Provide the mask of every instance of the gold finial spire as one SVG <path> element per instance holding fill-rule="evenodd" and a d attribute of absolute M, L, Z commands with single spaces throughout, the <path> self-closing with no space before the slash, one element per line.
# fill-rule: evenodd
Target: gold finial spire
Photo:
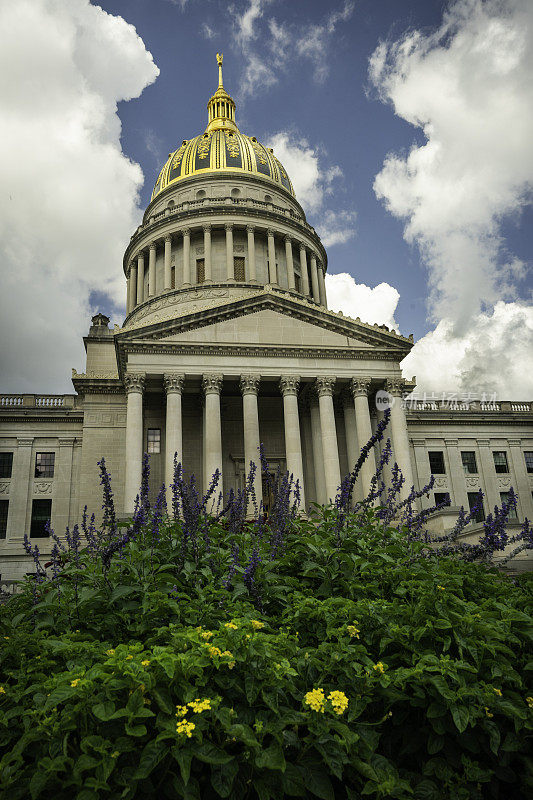
<path fill-rule="evenodd" d="M 218 65 L 219 73 L 219 81 L 218 88 L 223 88 L 222 68 L 223 60 L 223 54 L 218 52 L 216 56 Z"/>
<path fill-rule="evenodd" d="M 216 55 L 219 72 L 219 82 L 218 87 L 215 93 L 208 102 L 208 125 L 206 129 L 206 133 L 221 129 L 226 129 L 230 131 L 239 131 L 235 122 L 235 103 L 226 90 L 223 85 L 222 70 L 223 54 L 217 53 Z"/>

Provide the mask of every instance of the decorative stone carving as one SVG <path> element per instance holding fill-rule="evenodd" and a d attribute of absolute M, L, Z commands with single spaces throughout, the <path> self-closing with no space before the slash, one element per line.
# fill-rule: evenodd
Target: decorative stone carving
<path fill-rule="evenodd" d="M 290 395 L 297 396 L 299 388 L 300 382 L 300 376 L 294 376 L 282 376 L 279 382 L 280 390 L 283 396 Z"/>
<path fill-rule="evenodd" d="M 247 233 L 254 233 L 255 229 L 256 228 L 252 225 L 247 225 L 246 227 Z"/>
<path fill-rule="evenodd" d="M 0 482 L 0 494 L 9 494 L 10 487 L 10 483 L 8 482 Z"/>
<path fill-rule="evenodd" d="M 284 242 L 287 243 L 292 243 L 292 237 L 288 235 L 287 234 L 284 238 Z"/>
<path fill-rule="evenodd" d="M 208 374 L 203 376 L 202 381 L 202 386 L 205 394 L 214 393 L 219 394 L 221 390 L 223 380 L 223 376 L 219 374 Z"/>
<path fill-rule="evenodd" d="M 242 245 L 235 245 L 234 248 L 234 252 L 244 252 L 244 246 Z"/>
<path fill-rule="evenodd" d="M 442 488 L 447 488 L 447 479 L 443 477 L 436 477 L 435 480 L 435 486 Z"/>
<path fill-rule="evenodd" d="M 212 227 L 210 224 L 206 224 L 202 226 L 204 234 L 206 233 L 210 233 L 212 229 Z"/>
<path fill-rule="evenodd" d="M 241 375 L 239 384 L 240 388 L 242 394 L 257 394 L 258 392 L 260 381 L 260 376 L 248 374 L 246 375 Z"/>
<path fill-rule="evenodd" d="M 167 234 L 164 238 L 165 243 L 170 243 L 172 240 L 172 236 L 169 234 Z"/>
<path fill-rule="evenodd" d="M 504 478 L 499 478 L 498 483 L 498 484 L 500 488 L 505 488 L 511 485 L 511 479 L 510 477 L 506 477 Z"/>
<path fill-rule="evenodd" d="M 40 481 L 34 483 L 34 492 L 41 494 L 51 494 L 53 485 L 51 481 Z"/>
<path fill-rule="evenodd" d="M 425 447 L 426 443 L 425 439 L 411 439 L 411 440 L 413 447 Z"/>
<path fill-rule="evenodd" d="M 183 389 L 184 382 L 185 376 L 182 374 L 164 374 L 164 386 L 167 394 L 174 392 L 181 393 Z"/>
<path fill-rule="evenodd" d="M 73 447 L 76 440 L 74 437 L 59 437 L 58 439 L 59 447 Z"/>
<path fill-rule="evenodd" d="M 509 439 L 508 442 L 509 446 L 513 447 L 513 446 L 517 447 L 521 447 L 521 440 L 519 439 Z"/>
<path fill-rule="evenodd" d="M 29 438 L 17 438 L 17 446 L 20 447 L 30 447 L 33 445 L 33 441 L 34 441 L 33 437 Z"/>
<path fill-rule="evenodd" d="M 233 224 L 231 223 L 226 223 L 224 226 L 225 230 L 228 232 L 232 231 L 233 229 Z"/>
<path fill-rule="evenodd" d="M 400 397 L 402 396 L 405 390 L 405 381 L 402 379 L 394 378 L 392 379 L 387 379 L 385 383 L 385 387 L 387 392 L 393 396 Z"/>
<path fill-rule="evenodd" d="M 445 439 L 445 445 L 448 446 L 454 447 L 458 447 L 458 440 L 456 439 Z"/>
<path fill-rule="evenodd" d="M 149 246 L 150 251 L 156 251 L 157 247 L 157 246 L 156 242 L 151 242 Z"/>
<path fill-rule="evenodd" d="M 127 393 L 134 392 L 138 392 L 142 393 L 144 388 L 145 377 L 143 373 L 127 373 L 124 377 L 124 382 Z"/>
<path fill-rule="evenodd" d="M 337 379 L 333 376 L 321 376 L 316 379 L 316 387 L 317 393 L 319 397 L 324 396 L 332 396 L 334 387 Z"/>
<path fill-rule="evenodd" d="M 183 228 L 181 232 L 183 236 L 189 236 L 190 234 L 190 228 Z"/>
<path fill-rule="evenodd" d="M 353 397 L 360 396 L 367 396 L 371 383 L 371 379 L 365 377 L 363 378 L 352 378 L 350 383 L 350 387 Z"/>
<path fill-rule="evenodd" d="M 476 487 L 479 485 L 479 478 L 475 477 L 468 477 L 467 476 L 466 481 L 467 486 Z"/>

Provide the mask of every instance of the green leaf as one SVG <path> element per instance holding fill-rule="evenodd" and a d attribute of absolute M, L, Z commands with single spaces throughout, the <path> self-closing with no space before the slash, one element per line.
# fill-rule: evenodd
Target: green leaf
<path fill-rule="evenodd" d="M 96 704 L 92 707 L 92 711 L 95 716 L 102 721 L 106 721 L 110 720 L 115 712 L 115 705 L 113 701 L 107 701 L 105 702 Z"/>
<path fill-rule="evenodd" d="M 161 688 L 151 690 L 151 694 L 162 710 L 169 715 L 173 715 L 175 712 L 175 704 L 173 704 L 170 698 L 170 694 L 166 688 L 160 687 Z"/>
<path fill-rule="evenodd" d="M 282 776 L 284 794 L 297 797 L 305 797 L 306 794 L 304 778 L 300 769 L 291 763 L 287 763 L 285 772 Z"/>
<path fill-rule="evenodd" d="M 231 762 L 217 767 L 211 772 L 211 784 L 220 797 L 225 798 L 229 796 L 231 791 L 234 779 L 238 772 L 238 764 L 235 759 Z"/>
<path fill-rule="evenodd" d="M 223 750 L 208 742 L 206 742 L 195 749 L 194 754 L 195 758 L 197 758 L 201 761 L 212 764 L 225 764 L 234 760 L 234 756 L 227 754 Z"/>
<path fill-rule="evenodd" d="M 169 749 L 165 743 L 161 741 L 153 740 L 147 743 L 140 757 L 139 765 L 133 777 L 136 779 L 142 779 L 147 778 L 159 763 L 168 753 Z"/>
<path fill-rule="evenodd" d="M 134 725 L 126 721 L 125 726 L 125 730 L 127 734 L 131 736 L 138 737 L 146 735 L 147 731 L 146 726 L 141 724 L 137 725 Z"/>
<path fill-rule="evenodd" d="M 322 800 L 335 800 L 333 787 L 327 773 L 321 769 L 304 763 L 305 775 L 305 784 L 307 790 Z"/>
<path fill-rule="evenodd" d="M 285 760 L 282 749 L 279 743 L 274 740 L 267 749 L 262 750 L 255 758 L 255 763 L 258 768 L 264 768 L 285 771 Z"/>
<path fill-rule="evenodd" d="M 124 585 L 120 585 L 115 587 L 110 597 L 109 602 L 112 603 L 119 599 L 128 595 L 135 591 L 136 591 L 137 587 L 133 586 Z"/>
<path fill-rule="evenodd" d="M 33 774 L 29 783 L 29 788 L 32 800 L 35 800 L 41 793 L 45 787 L 49 777 L 50 773 L 44 771 L 37 768 L 37 769 Z"/>
<path fill-rule="evenodd" d="M 455 724 L 458 730 L 462 733 L 466 728 L 468 724 L 469 720 L 469 712 L 467 707 L 461 706 L 457 706 L 453 705 L 450 710 Z"/>
<path fill-rule="evenodd" d="M 45 708 L 47 710 L 78 694 L 80 692 L 76 688 L 69 685 L 63 685 L 52 691 L 46 701 Z"/>
<path fill-rule="evenodd" d="M 438 788 L 434 782 L 428 779 L 424 779 L 418 783 L 415 789 L 415 797 L 418 800 L 440 800 L 441 794 Z"/>
<path fill-rule="evenodd" d="M 188 783 L 190 775 L 191 764 L 193 756 L 193 753 L 189 750 L 179 746 L 175 746 L 171 749 L 171 753 L 179 765 L 182 779 L 185 787 Z"/>

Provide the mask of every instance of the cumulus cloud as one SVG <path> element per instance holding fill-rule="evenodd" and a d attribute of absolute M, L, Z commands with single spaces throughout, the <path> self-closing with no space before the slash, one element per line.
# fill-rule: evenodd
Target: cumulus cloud
<path fill-rule="evenodd" d="M 320 217 L 320 221 L 316 225 L 317 231 L 325 247 L 331 247 L 338 244 L 344 244 L 354 237 L 356 231 L 355 226 L 357 215 L 355 211 L 347 210 L 335 210 L 329 209 Z"/>
<path fill-rule="evenodd" d="M 522 337 L 512 336 L 516 320 L 525 318 L 516 311 L 527 266 L 509 251 L 502 234 L 502 219 L 517 216 L 530 200 L 533 179 L 533 5 L 527 0 L 458 0 L 448 7 L 436 32 L 409 31 L 400 41 L 380 44 L 370 59 L 369 75 L 381 98 L 392 105 L 396 114 L 424 132 L 426 143 L 413 145 L 408 154 L 389 154 L 374 184 L 375 192 L 393 215 L 405 221 L 404 238 L 417 246 L 428 269 L 430 291 L 428 305 L 431 320 L 441 323 L 425 343 L 416 345 L 415 352 L 423 352 L 425 346 L 432 346 L 433 362 L 417 372 L 433 385 L 448 381 L 440 366 L 451 350 L 464 347 L 467 355 L 471 343 L 484 339 L 483 355 L 488 361 L 483 374 L 468 359 L 462 364 L 462 382 L 499 380 L 501 365 L 496 344 L 503 339 L 508 345 L 507 358 L 514 362 L 522 351 L 523 337 L 530 337 L 526 326 Z M 498 320 L 501 339 L 487 337 L 486 319 Z M 510 302 L 509 315 L 494 309 L 502 301 Z M 519 393 L 521 383 L 508 385 L 505 393 Z"/>
<path fill-rule="evenodd" d="M 68 375 L 71 366 L 83 367 L 82 335 L 87 332 L 91 313 L 89 298 L 93 290 L 104 293 L 121 309 L 125 301 L 125 281 L 122 270 L 122 255 L 131 234 L 139 222 L 138 193 L 144 179 L 140 167 L 122 154 L 117 102 L 137 97 L 159 72 L 133 26 L 84 0 L 59 3 L 54 0 L 19 0 L 0 5 L 0 124 L 3 142 L 0 156 L 0 252 L 3 267 L 0 279 L 0 307 L 3 330 L 1 382 L 3 391 L 72 391 Z"/>
<path fill-rule="evenodd" d="M 391 329 L 399 330 L 394 315 L 400 296 L 398 290 L 386 283 L 381 283 L 373 288 L 363 284 L 357 284 L 352 276 L 347 273 L 326 274 L 326 290 L 329 308 L 333 311 L 342 313 L 355 319 L 359 317 L 362 321 L 372 324 L 385 324 Z"/>

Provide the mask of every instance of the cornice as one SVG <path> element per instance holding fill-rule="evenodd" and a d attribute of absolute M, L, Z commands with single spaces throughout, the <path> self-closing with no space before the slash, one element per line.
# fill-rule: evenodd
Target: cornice
<path fill-rule="evenodd" d="M 474 424 L 493 424 L 510 426 L 519 423 L 526 423 L 531 427 L 532 421 L 530 412 L 507 412 L 497 411 L 490 414 L 460 411 L 452 412 L 444 414 L 433 411 L 423 412 L 411 412 L 407 411 L 406 416 L 408 428 L 414 425 L 440 425 L 451 424 L 465 426 L 471 426 Z"/>
<path fill-rule="evenodd" d="M 76 391 L 79 395 L 92 394 L 124 394 L 124 385 L 121 377 L 112 377 L 80 374 L 73 371 L 72 378 L 72 382 Z"/>
<path fill-rule="evenodd" d="M 62 424 L 83 423 L 84 416 L 84 412 L 78 409 L 74 414 L 63 411 L 59 414 L 55 413 L 53 409 L 39 409 L 37 416 L 27 412 L 22 412 L 19 414 L 14 413 L 12 409 L 8 409 L 9 413 L 5 414 L 0 409 L 0 422 L 4 423 L 31 424 L 39 422 L 48 423 L 52 422 Z"/>

